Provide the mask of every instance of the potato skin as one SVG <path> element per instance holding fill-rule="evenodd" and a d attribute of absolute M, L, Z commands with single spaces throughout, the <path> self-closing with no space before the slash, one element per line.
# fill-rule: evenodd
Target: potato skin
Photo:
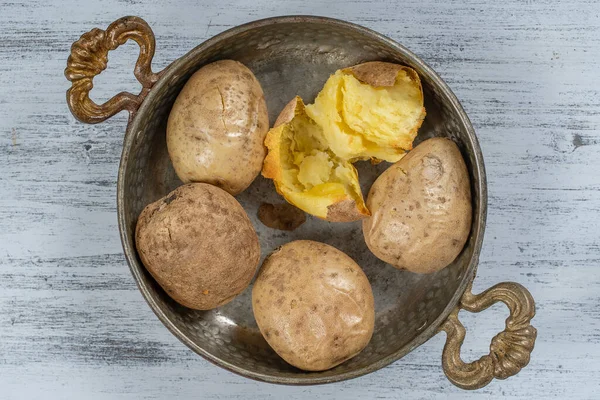
<path fill-rule="evenodd" d="M 468 172 L 460 151 L 454 142 L 445 138 L 432 138 L 423 142 L 416 147 L 405 157 L 382 173 L 371 187 L 366 204 L 373 215 L 363 221 L 363 233 L 369 249 L 380 259 L 400 269 L 404 269 L 417 273 L 431 273 L 442 269 L 451 263 L 461 252 L 468 238 L 471 227 L 472 215 L 471 193 Z"/>
<path fill-rule="evenodd" d="M 264 225 L 273 229 L 288 231 L 292 231 L 300 227 L 306 220 L 306 216 L 303 211 L 286 202 L 278 204 L 262 203 L 258 209 L 257 216 Z"/>
<path fill-rule="evenodd" d="M 204 66 L 190 78 L 178 96 L 170 113 L 167 126 L 167 148 L 175 170 L 182 182 L 205 182 L 221 187 L 234 196 L 248 187 L 260 172 L 266 152 L 263 142 L 269 127 L 267 108 L 263 92 L 259 82 L 248 68 L 239 62 L 231 60 L 222 60 Z"/>
<path fill-rule="evenodd" d="M 399 64 L 377 61 L 370 61 L 343 69 L 342 72 L 351 74 L 360 81 L 375 87 L 390 87 L 394 86 L 399 71 L 405 71 L 410 78 L 418 84 L 422 97 L 422 90 L 420 78 L 416 71 L 411 68 Z"/>
<path fill-rule="evenodd" d="M 227 303 L 246 288 L 255 274 L 260 258 L 260 247 L 258 238 L 252 224 L 241 205 L 230 194 L 219 188 L 205 183 L 193 183 L 179 187 L 163 198 L 145 207 L 138 219 L 136 230 L 136 246 L 141 260 L 147 269 L 169 296 L 179 303 L 187 307 L 200 310 L 212 309 Z"/>
<path fill-rule="evenodd" d="M 371 338 L 374 327 L 374 301 L 371 287 L 367 278 L 359 266 L 346 254 L 329 245 L 313 241 L 301 240 L 288 243 L 273 253 L 265 260 L 253 287 L 252 300 L 254 315 L 262 334 L 273 349 L 287 362 L 303 370 L 320 371 L 331 368 L 355 356 L 366 347 Z"/>
<path fill-rule="evenodd" d="M 276 128 L 281 125 L 291 122 L 298 112 L 303 112 L 305 106 L 304 105 L 303 101 L 299 96 L 295 96 L 292 100 L 287 103 L 278 116 L 272 128 Z"/>

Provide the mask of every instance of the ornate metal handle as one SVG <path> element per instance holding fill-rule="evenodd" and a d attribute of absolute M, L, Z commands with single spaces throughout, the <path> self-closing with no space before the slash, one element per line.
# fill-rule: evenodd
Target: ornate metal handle
<path fill-rule="evenodd" d="M 521 284 L 510 282 L 498 284 L 478 295 L 471 294 L 471 284 L 464 294 L 459 305 L 450 315 L 441 327 L 447 334 L 447 338 L 442 357 L 442 363 L 445 374 L 452 383 L 464 389 L 477 389 L 486 385 L 494 378 L 505 379 L 516 374 L 528 364 L 538 331 L 529 323 L 535 314 L 535 305 L 531 294 Z M 460 357 L 460 350 L 465 337 L 465 329 L 458 317 L 459 310 L 464 309 L 471 312 L 481 312 L 499 301 L 505 303 L 510 311 L 510 315 L 506 320 L 505 330 L 494 337 L 491 342 L 490 353 L 471 363 L 464 363 Z"/>
<path fill-rule="evenodd" d="M 129 16 L 121 18 L 114 22 L 105 30 L 95 28 L 84 34 L 72 45 L 65 72 L 66 78 L 73 83 L 67 94 L 67 102 L 71 111 L 76 118 L 85 123 L 98 123 L 103 121 L 123 110 L 127 110 L 131 114 L 136 111 L 154 83 L 158 80 L 159 74 L 152 73 L 151 64 L 155 49 L 155 39 L 152 30 L 144 20 L 138 17 Z M 130 39 L 136 41 L 140 47 L 140 53 L 134 69 L 134 74 L 142 86 L 142 91 L 137 96 L 127 92 L 119 93 L 102 105 L 98 105 L 89 98 L 89 93 L 93 87 L 93 78 L 106 68 L 108 59 L 108 52 L 123 44 Z"/>

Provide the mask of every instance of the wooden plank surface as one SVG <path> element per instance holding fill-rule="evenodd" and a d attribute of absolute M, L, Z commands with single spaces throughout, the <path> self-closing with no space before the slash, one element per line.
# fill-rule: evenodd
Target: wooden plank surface
<path fill-rule="evenodd" d="M 429 399 L 513 398 L 528 399 L 600 398 L 600 6 L 595 0 L 415 1 L 274 1 L 270 0 L 162 1 L 111 0 L 96 4 L 71 1 L 0 1 L 0 228 L 0 399 L 76 399 L 165 398 L 224 399 L 247 398 L 276 399 L 334 398 Z M 91 27 L 104 27 L 122 15 L 139 15 L 148 21 L 158 38 L 154 67 L 158 71 L 207 38 L 233 26 L 259 18 L 290 14 L 326 15 L 362 24 L 385 34 L 410 48 L 439 72 L 462 101 L 478 133 L 486 161 L 490 192 L 488 226 L 474 291 L 480 291 L 500 281 L 514 280 L 528 287 L 537 302 L 538 341 L 529 366 L 515 378 L 494 382 L 478 392 L 463 392 L 446 381 L 439 362 L 445 336 L 437 336 L 395 364 L 370 375 L 347 382 L 316 387 L 282 387 L 250 381 L 217 368 L 192 353 L 165 329 L 139 295 L 121 252 L 116 219 L 116 177 L 126 119 L 123 114 L 96 126 L 79 124 L 69 113 L 64 99 L 68 83 L 62 74 L 71 43 Z M 129 43 L 112 54 L 108 70 L 95 81 L 94 99 L 105 100 L 120 90 L 137 88 L 131 71 L 138 49 Z M 497 306 L 479 315 L 463 315 L 468 331 L 464 355 L 469 361 L 487 352 L 490 338 L 502 329 L 506 308 Z"/>

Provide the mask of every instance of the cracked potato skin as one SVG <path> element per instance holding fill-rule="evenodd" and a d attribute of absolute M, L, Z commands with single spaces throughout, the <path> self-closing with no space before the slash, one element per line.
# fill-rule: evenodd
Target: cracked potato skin
<path fill-rule="evenodd" d="M 205 310 L 213 309 L 229 302 L 249 285 L 256 271 L 260 257 L 260 244 L 252 224 L 243 208 L 230 194 L 219 188 L 208 184 L 194 183 L 179 187 L 161 199 L 145 207 L 138 219 L 135 236 L 138 253 L 145 267 L 169 296 L 179 303 L 192 309 Z"/>
<path fill-rule="evenodd" d="M 363 221 L 363 232 L 366 243 L 375 256 L 397 268 L 417 273 L 433 273 L 446 267 L 460 254 L 469 236 L 472 219 L 472 205 L 469 176 L 465 163 L 458 147 L 451 139 L 437 137 L 426 140 L 417 146 L 401 160 L 390 167 L 380 175 L 371 187 L 367 200 L 367 205 L 373 215 Z"/>
<path fill-rule="evenodd" d="M 266 153 L 266 149 L 263 143 L 269 127 L 268 113 L 263 91 L 257 79 L 247 67 L 237 61 L 229 60 L 222 60 L 204 66 L 193 75 L 184 86 L 177 98 L 170 113 L 167 126 L 167 145 L 169 154 L 175 170 L 182 182 L 206 182 L 220 187 L 235 196 L 248 187 L 260 172 Z"/>
<path fill-rule="evenodd" d="M 345 253 L 327 244 L 306 240 L 299 240 L 285 244 L 269 256 L 264 262 L 253 287 L 252 302 L 254 315 L 261 332 L 270 346 L 286 361 L 292 365 L 307 371 L 322 371 L 336 366 L 360 353 L 370 341 L 374 327 L 374 300 L 370 283 L 361 268 Z"/>

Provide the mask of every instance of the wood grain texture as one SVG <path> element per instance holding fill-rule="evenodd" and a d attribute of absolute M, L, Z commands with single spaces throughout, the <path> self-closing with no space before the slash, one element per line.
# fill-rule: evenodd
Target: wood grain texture
<path fill-rule="evenodd" d="M 109 0 L 93 6 L 73 1 L 14 1 L 0 3 L 0 268 L 0 398 L 5 399 L 156 399 L 171 398 L 234 399 L 375 398 L 462 399 L 507 397 L 521 399 L 594 399 L 600 392 L 600 94 L 600 8 L 595 0 L 419 1 L 271 1 L 267 0 L 173 1 Z M 528 287 L 537 303 L 537 341 L 530 365 L 514 378 L 495 382 L 477 392 L 463 392 L 444 378 L 440 361 L 444 338 L 442 333 L 388 368 L 352 381 L 316 387 L 282 387 L 250 381 L 217 368 L 192 353 L 165 329 L 139 295 L 121 252 L 116 219 L 116 177 L 126 119 L 123 113 L 100 125 L 81 125 L 69 114 L 64 97 L 68 85 L 63 72 L 71 43 L 94 26 L 103 28 L 122 15 L 138 15 L 147 20 L 158 38 L 153 70 L 158 71 L 207 38 L 233 26 L 259 18 L 290 14 L 326 15 L 352 21 L 380 31 L 410 48 L 441 74 L 462 101 L 478 133 L 486 162 L 490 192 L 488 227 L 474 292 L 511 279 Z M 96 79 L 92 98 L 104 100 L 121 90 L 135 88 L 132 70 L 139 49 L 132 43 L 111 54 L 108 71 Z M 502 305 L 478 315 L 461 315 L 468 329 L 464 355 L 468 361 L 488 352 L 489 339 L 501 329 L 507 311 Z"/>

